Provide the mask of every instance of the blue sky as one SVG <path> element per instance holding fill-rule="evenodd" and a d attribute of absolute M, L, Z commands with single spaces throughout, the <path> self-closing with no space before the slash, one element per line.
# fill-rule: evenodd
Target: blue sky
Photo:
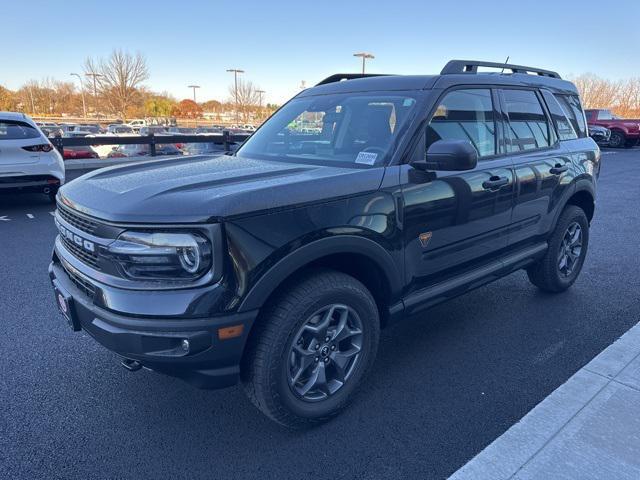
<path fill-rule="evenodd" d="M 414 74 L 437 73 L 450 58 L 472 58 L 502 62 L 509 54 L 512 62 L 558 70 L 564 77 L 590 72 L 613 79 L 640 76 L 640 0 L 617 1 L 611 11 L 608 3 L 570 0 L 504 1 L 349 1 L 318 0 L 282 1 L 208 1 L 174 0 L 168 1 L 68 0 L 58 1 L 3 1 L 0 8 L 3 42 L 0 52 L 0 85 L 14 89 L 30 79 L 52 78 L 70 80 L 69 72 L 80 72 L 85 57 L 107 55 L 116 47 L 146 55 L 150 76 L 147 85 L 155 91 L 167 91 L 180 99 L 190 97 L 189 83 L 201 84 L 198 100 L 227 98 L 232 76 L 224 70 L 232 67 L 245 69 L 247 78 L 266 90 L 266 101 L 280 103 L 296 93 L 302 80 L 311 85 L 332 73 L 359 71 L 359 60 L 351 55 L 362 50 L 376 54 L 366 70 L 373 72 Z"/>

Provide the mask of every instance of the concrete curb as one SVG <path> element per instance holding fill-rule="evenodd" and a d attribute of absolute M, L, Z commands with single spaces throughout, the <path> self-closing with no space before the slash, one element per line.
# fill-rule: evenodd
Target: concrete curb
<path fill-rule="evenodd" d="M 451 476 L 451 480 L 548 478 L 559 479 L 599 479 L 603 478 L 632 479 L 640 478 L 640 417 L 636 414 L 640 409 L 640 322 L 596 357 L 545 399 L 517 423 Z"/>

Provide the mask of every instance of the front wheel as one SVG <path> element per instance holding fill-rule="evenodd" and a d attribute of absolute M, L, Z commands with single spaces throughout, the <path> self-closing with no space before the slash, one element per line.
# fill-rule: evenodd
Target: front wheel
<path fill-rule="evenodd" d="M 363 381 L 375 358 L 379 336 L 379 318 L 376 303 L 365 286 L 353 277 L 336 271 L 320 270 L 309 274 L 288 288 L 268 306 L 251 333 L 242 367 L 242 380 L 249 398 L 266 415 L 280 424 L 293 428 L 301 428 L 326 421 L 346 407 Z"/>
<path fill-rule="evenodd" d="M 612 131 L 611 134 L 609 142 L 609 147 L 616 148 L 623 148 L 625 145 L 626 140 L 625 136 L 622 132 L 618 131 Z"/>
<path fill-rule="evenodd" d="M 548 250 L 543 258 L 528 268 L 527 273 L 531 282 L 542 290 L 555 293 L 568 289 L 576 280 L 582 268 L 587 252 L 589 237 L 589 223 L 585 213 L 581 208 L 569 204 L 563 211 L 549 240 Z"/>

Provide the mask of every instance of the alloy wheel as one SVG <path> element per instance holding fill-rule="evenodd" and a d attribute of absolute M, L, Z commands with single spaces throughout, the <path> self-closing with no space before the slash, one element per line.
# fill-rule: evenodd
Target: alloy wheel
<path fill-rule="evenodd" d="M 568 277 L 572 274 L 579 261 L 582 251 L 582 227 L 576 222 L 572 222 L 568 227 L 563 237 L 560 247 L 558 257 L 558 269 L 563 276 Z"/>
<path fill-rule="evenodd" d="M 312 402 L 323 400 L 335 394 L 348 381 L 360 359 L 363 339 L 362 323 L 355 310 L 343 304 L 331 304 L 317 311 L 308 318 L 295 335 L 288 354 L 287 373 L 289 386 L 295 395 L 303 400 Z"/>

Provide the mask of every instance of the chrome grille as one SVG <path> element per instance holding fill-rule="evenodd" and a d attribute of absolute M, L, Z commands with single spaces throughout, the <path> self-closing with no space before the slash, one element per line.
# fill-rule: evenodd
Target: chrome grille
<path fill-rule="evenodd" d="M 69 224 L 86 233 L 93 234 L 98 227 L 98 223 L 77 214 L 72 211 L 65 208 L 58 204 L 58 213 L 62 219 L 63 219 Z"/>
<path fill-rule="evenodd" d="M 97 270 L 100 270 L 100 268 L 97 255 L 89 252 L 80 247 L 64 236 L 60 235 L 62 242 L 66 249 L 70 251 L 74 256 Z"/>

